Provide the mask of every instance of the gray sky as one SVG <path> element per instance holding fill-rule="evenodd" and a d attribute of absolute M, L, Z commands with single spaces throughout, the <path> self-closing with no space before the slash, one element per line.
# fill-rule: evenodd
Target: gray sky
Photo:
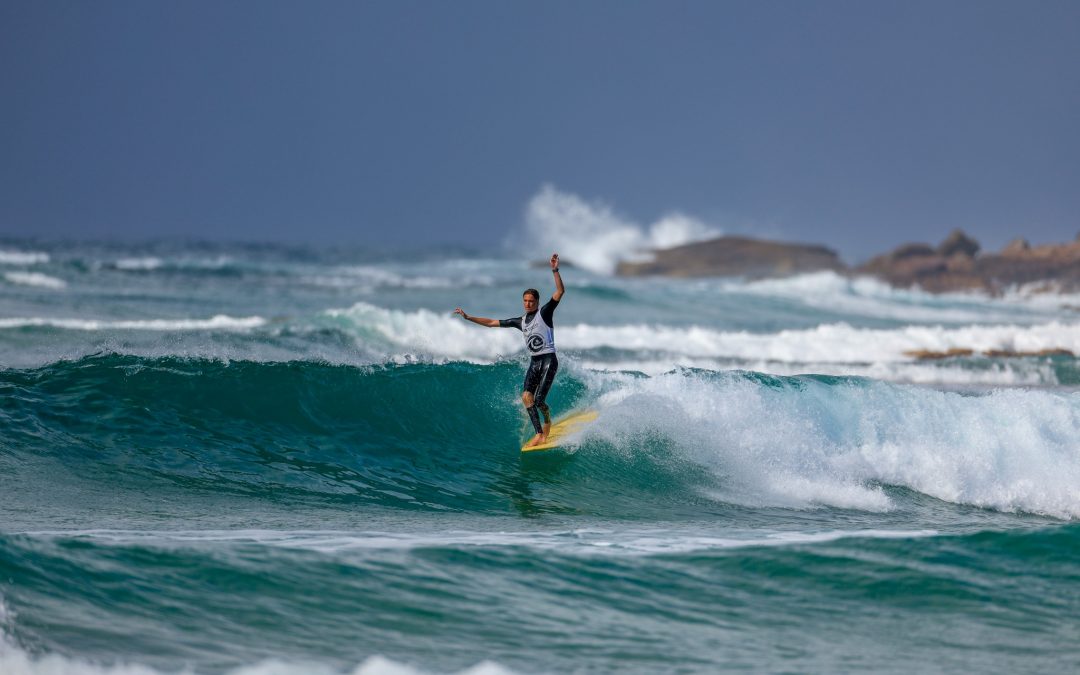
<path fill-rule="evenodd" d="M 527 203 L 547 184 L 587 200 L 600 200 L 629 220 L 648 224 L 675 210 L 730 232 L 827 243 L 853 261 L 908 240 L 936 240 L 960 226 L 992 249 L 1019 235 L 1037 242 L 1074 239 L 1080 227 L 1080 2 L 326 2 L 1 0 L 0 16 L 0 234 L 132 239 L 173 235 L 401 246 L 447 242 L 472 247 L 500 246 L 522 223 Z"/>

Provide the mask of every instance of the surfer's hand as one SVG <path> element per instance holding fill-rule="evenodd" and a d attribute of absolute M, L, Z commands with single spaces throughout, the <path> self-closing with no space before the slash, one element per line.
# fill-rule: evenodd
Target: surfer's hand
<path fill-rule="evenodd" d="M 464 319 L 468 319 L 469 318 L 467 314 L 459 307 L 454 309 L 454 314 L 460 314 Z"/>
<path fill-rule="evenodd" d="M 550 260 L 550 265 L 553 270 L 557 269 L 559 262 L 559 257 L 557 253 L 553 253 Z"/>

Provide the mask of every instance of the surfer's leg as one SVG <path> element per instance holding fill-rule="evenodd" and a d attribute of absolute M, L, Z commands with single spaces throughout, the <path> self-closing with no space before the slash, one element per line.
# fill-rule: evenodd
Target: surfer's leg
<path fill-rule="evenodd" d="M 528 415 L 537 434 L 546 435 L 541 425 L 538 412 L 537 407 L 534 405 L 526 408 Z"/>
<path fill-rule="evenodd" d="M 549 354 L 544 357 L 535 391 L 535 404 L 543 410 L 547 411 L 546 397 L 549 392 L 558 369 L 558 360 L 554 354 Z"/>
<path fill-rule="evenodd" d="M 539 416 L 532 392 L 526 391 L 522 393 L 522 401 L 529 416 L 531 422 L 536 432 L 535 436 L 525 446 L 533 446 L 546 441 L 546 434 L 539 421 Z"/>
<path fill-rule="evenodd" d="M 533 438 L 527 445 L 535 445 L 541 442 L 546 435 L 540 423 L 533 392 L 536 388 L 539 381 L 540 370 L 538 361 L 534 358 L 530 363 L 526 374 L 523 388 L 522 399 L 523 404 L 535 430 L 536 434 Z"/>
<path fill-rule="evenodd" d="M 543 421 L 541 434 L 546 438 L 549 434 L 551 429 L 551 419 L 549 407 L 545 404 L 541 404 L 537 403 L 536 407 L 542 415 Z"/>
<path fill-rule="evenodd" d="M 550 409 L 546 403 L 546 396 L 550 388 L 558 368 L 558 360 L 554 353 L 542 357 L 539 381 L 536 388 L 535 405 L 543 415 L 544 422 L 541 434 L 546 438 L 550 431 L 551 425 L 551 420 Z"/>

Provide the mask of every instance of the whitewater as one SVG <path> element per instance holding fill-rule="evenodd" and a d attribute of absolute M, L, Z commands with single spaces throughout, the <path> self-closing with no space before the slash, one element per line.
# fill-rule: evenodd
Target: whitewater
<path fill-rule="evenodd" d="M 674 213 L 646 228 L 549 190 L 531 205 L 520 251 L 559 246 L 567 290 L 554 318 L 561 368 L 548 401 L 556 415 L 587 408 L 600 416 L 559 451 L 524 457 L 517 451 L 529 428 L 519 397 L 526 357 L 519 332 L 478 327 L 451 314 L 455 307 L 493 319 L 520 315 L 523 289 L 554 290 L 544 248 L 533 260 L 503 251 L 396 253 L 274 245 L 163 241 L 139 244 L 8 239 L 0 249 L 0 673 L 43 674 L 554 673 L 769 671 L 1054 671 L 1080 666 L 1080 564 L 1080 362 L 1080 299 L 1020 286 L 999 297 L 894 289 L 876 280 L 821 273 L 774 280 L 621 278 L 613 264 L 648 247 L 715 235 L 703 224 Z M 573 233 L 551 228 L 560 219 L 580 223 Z M 591 242 L 575 257 L 574 237 Z"/>

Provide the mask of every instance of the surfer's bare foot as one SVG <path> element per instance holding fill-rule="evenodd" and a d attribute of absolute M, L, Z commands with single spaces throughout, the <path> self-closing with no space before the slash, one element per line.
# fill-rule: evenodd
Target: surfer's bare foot
<path fill-rule="evenodd" d="M 526 447 L 532 447 L 543 444 L 547 439 L 547 435 L 543 433 L 537 434 L 526 444 Z"/>
<path fill-rule="evenodd" d="M 542 434 L 545 440 L 550 433 L 551 425 L 552 423 L 548 422 L 543 424 L 542 429 Z"/>

